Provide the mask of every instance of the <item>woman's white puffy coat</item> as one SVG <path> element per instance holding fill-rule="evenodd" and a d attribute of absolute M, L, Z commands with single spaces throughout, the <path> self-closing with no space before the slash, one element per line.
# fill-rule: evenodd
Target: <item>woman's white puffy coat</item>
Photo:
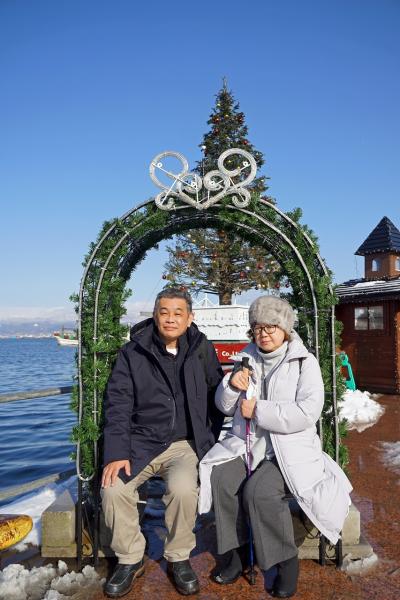
<path fill-rule="evenodd" d="M 319 365 L 315 357 L 307 350 L 296 333 L 289 341 L 287 351 L 283 360 L 269 373 L 268 394 L 267 399 L 257 398 L 255 421 L 258 426 L 270 432 L 271 440 L 276 457 L 283 476 L 290 490 L 302 509 L 320 531 L 333 543 L 337 542 L 351 503 L 349 494 L 353 488 L 341 469 L 322 449 L 316 426 L 322 410 L 324 401 L 324 388 Z M 216 394 L 216 405 L 224 414 L 233 416 L 232 433 L 240 438 L 245 440 L 245 419 L 242 417 L 238 400 L 239 394 L 229 386 L 229 373 L 221 383 Z M 253 374 L 257 372 L 256 363 L 263 361 L 254 343 L 250 343 L 241 353 L 239 358 L 247 356 L 253 369 Z"/>

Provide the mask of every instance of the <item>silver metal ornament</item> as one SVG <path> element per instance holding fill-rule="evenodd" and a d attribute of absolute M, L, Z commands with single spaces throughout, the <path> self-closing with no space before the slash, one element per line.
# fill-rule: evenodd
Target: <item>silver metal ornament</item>
<path fill-rule="evenodd" d="M 165 151 L 155 156 L 150 165 L 150 177 L 157 187 L 163 190 L 155 198 L 156 205 L 163 210 L 173 210 L 179 200 L 200 210 L 204 210 L 215 204 L 224 197 L 231 197 L 233 204 L 241 209 L 249 204 L 251 197 L 250 192 L 245 188 L 255 179 L 257 168 L 256 161 L 250 153 L 242 149 L 232 148 L 222 153 L 218 159 L 218 169 L 210 171 L 201 178 L 197 173 L 189 172 L 189 165 L 187 160 L 181 153 L 173 151 Z M 181 164 L 181 169 L 177 174 L 165 168 L 164 162 L 167 157 L 177 159 Z M 229 169 L 228 162 L 230 157 L 235 157 L 235 163 L 239 165 L 233 169 Z M 167 184 L 162 182 L 160 178 L 161 174 L 167 179 Z"/>

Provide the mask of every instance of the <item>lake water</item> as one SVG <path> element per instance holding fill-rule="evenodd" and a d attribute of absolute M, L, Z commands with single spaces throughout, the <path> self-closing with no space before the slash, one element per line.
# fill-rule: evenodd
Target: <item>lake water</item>
<path fill-rule="evenodd" d="M 74 447 L 69 440 L 71 430 L 76 421 L 76 414 L 69 409 L 70 395 L 58 396 L 0 404 L 0 490 L 72 468 L 74 466 L 69 457 Z M 0 339 L 0 394 L 11 392 L 34 390 L 71 385 L 75 372 L 75 348 L 59 346 L 55 339 L 29 339 Z"/>

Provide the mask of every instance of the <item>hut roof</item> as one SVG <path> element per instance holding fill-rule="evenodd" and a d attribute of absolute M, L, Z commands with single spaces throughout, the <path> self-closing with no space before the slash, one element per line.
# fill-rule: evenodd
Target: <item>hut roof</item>
<path fill-rule="evenodd" d="M 367 281 L 364 279 L 356 279 L 345 282 L 337 286 L 335 290 L 341 304 L 355 301 L 358 302 L 365 300 L 380 300 L 386 299 L 388 300 L 393 298 L 398 299 L 400 291 L 400 277 L 393 280 L 381 280 Z"/>
<path fill-rule="evenodd" d="M 354 254 L 363 256 L 376 253 L 400 252 L 400 231 L 395 226 L 389 218 L 384 216 L 378 224 Z"/>

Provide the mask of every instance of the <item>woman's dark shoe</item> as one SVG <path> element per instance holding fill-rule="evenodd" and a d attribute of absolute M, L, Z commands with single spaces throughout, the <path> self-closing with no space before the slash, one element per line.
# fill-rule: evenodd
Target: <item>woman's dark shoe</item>
<path fill-rule="evenodd" d="M 112 575 L 106 583 L 104 589 L 104 593 L 111 598 L 119 598 L 129 593 L 132 588 L 135 579 L 141 576 L 144 572 L 144 568 L 143 559 L 141 561 L 135 564 L 117 564 Z"/>
<path fill-rule="evenodd" d="M 244 566 L 244 562 L 242 557 L 244 552 L 241 548 L 229 551 L 226 564 L 219 571 L 212 573 L 211 578 L 216 582 L 222 585 L 224 585 L 233 583 L 242 575 Z"/>
<path fill-rule="evenodd" d="M 189 560 L 182 560 L 184 561 L 172 562 L 167 562 L 167 572 L 172 580 L 178 592 L 184 595 L 189 595 L 198 593 L 200 588 L 198 579 L 190 564 Z"/>
<path fill-rule="evenodd" d="M 297 555 L 289 559 L 277 564 L 277 575 L 275 579 L 273 587 L 271 591 L 271 595 L 278 598 L 288 598 L 292 596 L 296 593 L 299 568 L 298 556 Z"/>

